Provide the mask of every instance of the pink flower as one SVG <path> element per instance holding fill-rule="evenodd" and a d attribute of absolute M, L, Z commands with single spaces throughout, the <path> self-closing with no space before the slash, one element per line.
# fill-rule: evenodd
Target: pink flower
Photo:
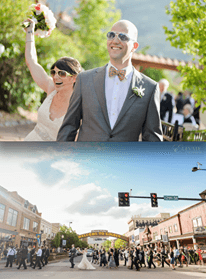
<path fill-rule="evenodd" d="M 41 6 L 40 2 L 39 5 L 38 3 L 35 7 L 36 10 L 40 10 Z"/>

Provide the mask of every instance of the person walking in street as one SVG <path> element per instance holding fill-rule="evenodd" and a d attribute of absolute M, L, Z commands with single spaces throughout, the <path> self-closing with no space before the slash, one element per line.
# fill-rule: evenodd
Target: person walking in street
<path fill-rule="evenodd" d="M 149 251 L 149 255 L 148 264 L 148 268 L 151 268 L 151 265 L 153 265 L 155 269 L 156 267 L 153 261 L 153 251 L 150 247 Z"/>
<path fill-rule="evenodd" d="M 162 264 L 162 268 L 164 268 L 164 263 L 165 263 L 169 266 L 171 265 L 165 260 L 168 258 L 167 251 L 164 247 L 162 247 L 161 252 Z"/>
<path fill-rule="evenodd" d="M 23 247 L 20 253 L 21 257 L 20 263 L 17 269 L 21 269 L 20 268 L 23 263 L 24 269 L 27 269 L 26 262 L 25 262 L 27 258 L 28 254 L 28 250 L 27 247 Z"/>
<path fill-rule="evenodd" d="M 45 266 L 44 260 L 45 252 L 45 247 L 43 246 L 41 246 L 42 253 L 41 258 L 40 260 L 43 267 Z"/>
<path fill-rule="evenodd" d="M 76 249 L 74 244 L 72 244 L 72 246 L 71 251 L 70 249 L 71 255 L 70 259 L 71 267 L 69 268 L 74 268 L 75 264 L 74 263 L 74 258 L 76 255 Z"/>
<path fill-rule="evenodd" d="M 47 245 L 45 248 L 45 255 L 44 257 L 45 265 L 49 264 L 48 263 L 48 259 L 50 255 L 49 249 Z"/>
<path fill-rule="evenodd" d="M 172 267 L 172 270 L 175 270 L 175 259 L 174 255 L 175 247 L 174 248 L 170 247 L 170 263 Z"/>
<path fill-rule="evenodd" d="M 42 267 L 41 266 L 40 259 L 41 261 L 42 252 L 41 247 L 39 247 L 37 252 L 36 255 L 36 259 L 35 263 L 33 267 L 34 270 L 37 264 L 38 265 L 40 270 Z"/>
<path fill-rule="evenodd" d="M 33 260 L 35 252 L 35 249 L 37 248 L 33 247 L 30 252 L 30 266 L 31 268 L 34 264 Z"/>
<path fill-rule="evenodd" d="M 9 263 L 11 268 L 12 267 L 12 263 L 13 263 L 16 252 L 15 248 L 12 246 L 11 246 L 7 254 L 7 259 L 6 266 L 4 267 L 8 267 Z"/>
<path fill-rule="evenodd" d="M 129 252 L 128 254 L 128 249 L 127 247 L 123 253 L 124 257 L 124 266 L 128 265 L 127 264 Z"/>
<path fill-rule="evenodd" d="M 116 248 L 115 247 L 114 254 L 114 261 L 115 259 L 116 269 L 119 265 L 119 250 Z"/>
<path fill-rule="evenodd" d="M 108 265 L 111 270 L 112 267 L 116 267 L 116 266 L 114 258 L 114 251 L 112 247 L 110 250 L 110 257 L 109 264 Z"/>

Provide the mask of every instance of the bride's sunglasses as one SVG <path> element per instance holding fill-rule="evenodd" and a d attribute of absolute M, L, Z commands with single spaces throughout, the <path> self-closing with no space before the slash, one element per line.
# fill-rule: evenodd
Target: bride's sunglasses
<path fill-rule="evenodd" d="M 68 76 L 73 76 L 71 74 L 63 70 L 60 70 L 56 71 L 54 69 L 50 70 L 50 73 L 53 78 L 57 72 L 57 75 L 61 78 L 66 78 Z"/>
<path fill-rule="evenodd" d="M 109 40 L 113 40 L 116 36 L 117 34 L 117 36 L 120 41 L 127 42 L 131 40 L 134 41 L 134 40 L 130 38 L 127 34 L 122 33 L 118 33 L 111 31 L 107 33 L 107 39 Z"/>

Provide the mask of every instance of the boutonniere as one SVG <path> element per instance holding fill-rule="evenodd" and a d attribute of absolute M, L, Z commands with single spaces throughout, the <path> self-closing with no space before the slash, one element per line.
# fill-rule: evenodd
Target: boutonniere
<path fill-rule="evenodd" d="M 142 88 L 142 84 L 139 88 L 137 87 L 132 88 L 133 94 L 134 92 L 137 96 L 142 98 L 145 94 L 144 92 L 145 88 Z"/>

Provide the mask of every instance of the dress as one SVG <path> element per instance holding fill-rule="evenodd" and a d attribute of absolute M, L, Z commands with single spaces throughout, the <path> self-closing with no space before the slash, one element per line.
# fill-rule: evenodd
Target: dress
<path fill-rule="evenodd" d="M 59 129 L 62 124 L 64 117 L 56 118 L 52 121 L 50 118 L 50 108 L 53 98 L 57 92 L 56 90 L 53 90 L 44 101 L 40 107 L 38 111 L 38 117 L 37 124 L 33 130 L 25 137 L 24 141 L 56 141 L 57 136 Z"/>
<path fill-rule="evenodd" d="M 92 265 L 88 260 L 86 256 L 86 251 L 83 252 L 83 257 L 81 261 L 78 266 L 79 269 L 83 269 L 92 270 L 96 269 L 96 268 L 92 266 Z"/>

